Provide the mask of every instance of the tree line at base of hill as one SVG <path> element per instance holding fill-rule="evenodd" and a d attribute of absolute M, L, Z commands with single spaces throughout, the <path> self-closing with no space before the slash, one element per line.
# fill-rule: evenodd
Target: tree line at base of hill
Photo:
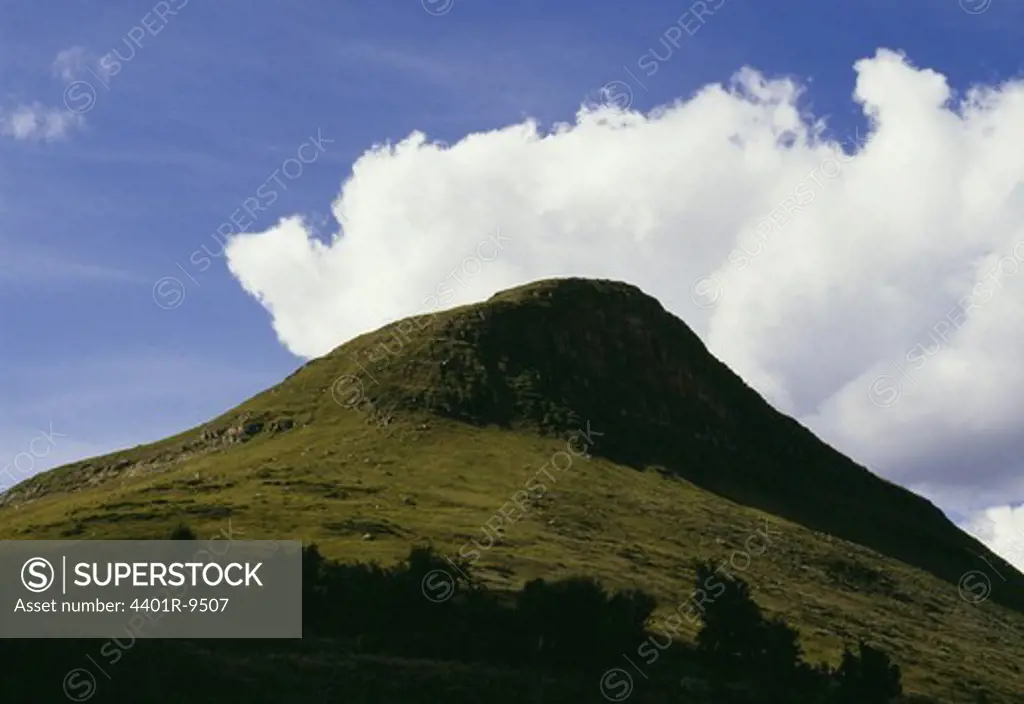
<path fill-rule="evenodd" d="M 608 593 L 596 580 L 581 577 L 552 581 L 534 579 L 516 593 L 486 590 L 471 575 L 469 565 L 445 559 L 428 547 L 413 547 L 405 561 L 391 568 L 361 563 L 344 563 L 324 558 L 315 544 L 303 547 L 303 628 L 306 635 L 343 639 L 359 652 L 445 660 L 547 668 L 560 671 L 600 671 L 655 635 L 646 626 L 657 605 L 653 597 L 639 589 Z M 838 668 L 805 663 L 797 631 L 780 619 L 767 619 L 742 578 L 716 578 L 711 563 L 696 564 L 698 590 L 717 580 L 716 596 L 697 611 L 702 624 L 695 646 L 674 640 L 657 648 L 671 651 L 661 674 L 677 676 L 682 671 L 696 701 L 702 693 L 717 702 L 783 702 L 881 704 L 898 701 L 902 695 L 901 672 L 886 653 L 861 641 L 855 651 L 846 647 Z M 179 540 L 193 537 L 191 531 L 182 525 L 172 537 Z M 616 702 L 613 690 L 605 697 Z"/>

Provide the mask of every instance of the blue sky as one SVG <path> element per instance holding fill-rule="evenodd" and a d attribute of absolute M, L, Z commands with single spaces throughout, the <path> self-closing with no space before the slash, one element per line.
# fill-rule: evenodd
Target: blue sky
<path fill-rule="evenodd" d="M 941 72 L 958 92 L 975 83 L 995 84 L 1018 77 L 1022 14 L 1017 0 L 917 0 L 844 3 L 707 0 L 714 12 L 698 21 L 692 2 L 608 1 L 388 0 L 370 3 L 170 0 L 166 3 L 114 0 L 103 3 L 64 3 L 59 10 L 32 3 L 0 2 L 0 117 L 9 126 L 0 139 L 0 454 L 5 463 L 47 428 L 63 435 L 33 469 L 157 439 L 207 420 L 286 376 L 304 361 L 282 345 L 266 310 L 238 284 L 221 255 L 200 266 L 202 246 L 220 252 L 211 235 L 263 187 L 277 196 L 246 228 L 258 233 L 293 213 L 323 219 L 356 161 L 375 144 L 400 141 L 416 130 L 448 143 L 535 117 L 543 127 L 573 119 L 581 104 L 601 99 L 605 85 L 628 86 L 632 110 L 644 111 L 683 98 L 750 65 L 767 77 L 790 77 L 807 88 L 799 102 L 844 140 L 868 124 L 854 99 L 854 63 L 884 48 L 905 52 L 916 65 Z M 338 225 L 327 219 L 315 235 L 326 241 Z M 308 163 L 295 167 L 298 150 L 315 139 L 321 147 L 305 146 Z M 291 158 L 295 179 L 276 172 Z M 368 295 L 359 305 L 372 308 L 376 300 Z M 27 124 L 26 110 L 41 121 Z"/>

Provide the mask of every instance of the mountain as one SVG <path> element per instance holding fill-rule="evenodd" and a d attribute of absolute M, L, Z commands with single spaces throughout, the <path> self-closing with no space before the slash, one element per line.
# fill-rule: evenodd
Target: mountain
<path fill-rule="evenodd" d="M 928 501 L 883 479 L 823 443 L 799 423 L 777 411 L 709 352 L 688 326 L 635 286 L 605 280 L 557 279 L 500 292 L 486 302 L 404 320 L 363 335 L 301 368 L 278 385 L 197 428 L 156 443 L 57 468 L 24 482 L 0 497 L 0 539 L 163 538 L 183 519 L 202 536 L 230 527 L 244 538 L 301 538 L 335 558 L 396 564 L 417 543 L 430 543 L 442 554 L 471 561 L 475 573 L 493 589 L 519 589 L 528 579 L 590 575 L 612 588 L 642 588 L 657 597 L 660 615 L 684 601 L 693 583 L 693 560 L 727 561 L 748 581 L 760 605 L 799 629 L 807 656 L 836 664 L 844 644 L 864 637 L 882 645 L 902 665 L 906 690 L 963 702 L 980 686 L 1009 702 L 1024 689 L 1024 576 L 959 529 Z M 767 551 L 734 564 L 755 533 L 766 537 Z M 986 574 L 991 593 L 978 594 L 964 576 Z"/>

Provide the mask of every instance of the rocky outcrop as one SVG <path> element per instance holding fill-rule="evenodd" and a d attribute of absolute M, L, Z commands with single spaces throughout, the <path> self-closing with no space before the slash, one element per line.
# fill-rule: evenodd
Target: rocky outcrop
<path fill-rule="evenodd" d="M 142 459 L 124 458 L 125 453 L 118 453 L 65 466 L 56 471 L 30 478 L 0 495 L 0 506 L 17 506 L 54 492 L 74 493 L 84 488 L 99 485 L 118 479 L 167 470 L 187 460 L 240 443 L 248 442 L 262 435 L 272 436 L 293 429 L 296 424 L 291 417 L 274 418 L 269 420 L 255 419 L 244 414 L 220 426 L 209 425 L 191 440 L 187 440 L 175 448 L 170 448 Z"/>

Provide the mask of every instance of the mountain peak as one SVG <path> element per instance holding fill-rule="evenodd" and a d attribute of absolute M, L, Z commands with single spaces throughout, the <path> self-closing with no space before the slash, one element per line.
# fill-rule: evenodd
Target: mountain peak
<path fill-rule="evenodd" d="M 501 291 L 492 296 L 488 301 L 514 301 L 532 298 L 545 297 L 562 299 L 569 298 L 626 298 L 645 299 L 661 307 L 657 300 L 645 293 L 635 285 L 617 280 L 573 277 L 543 279 Z"/>
<path fill-rule="evenodd" d="M 440 413 L 477 424 L 526 425 L 557 433 L 569 431 L 583 419 L 621 427 L 625 424 L 662 428 L 679 414 L 671 410 L 683 399 L 719 416 L 728 412 L 715 398 L 702 374 L 714 362 L 697 336 L 682 321 L 666 312 L 659 302 L 631 284 L 615 281 L 570 278 L 544 280 L 498 293 L 485 302 L 400 322 L 340 347 L 328 356 L 336 359 L 357 358 L 374 381 L 374 395 L 386 405 Z"/>

